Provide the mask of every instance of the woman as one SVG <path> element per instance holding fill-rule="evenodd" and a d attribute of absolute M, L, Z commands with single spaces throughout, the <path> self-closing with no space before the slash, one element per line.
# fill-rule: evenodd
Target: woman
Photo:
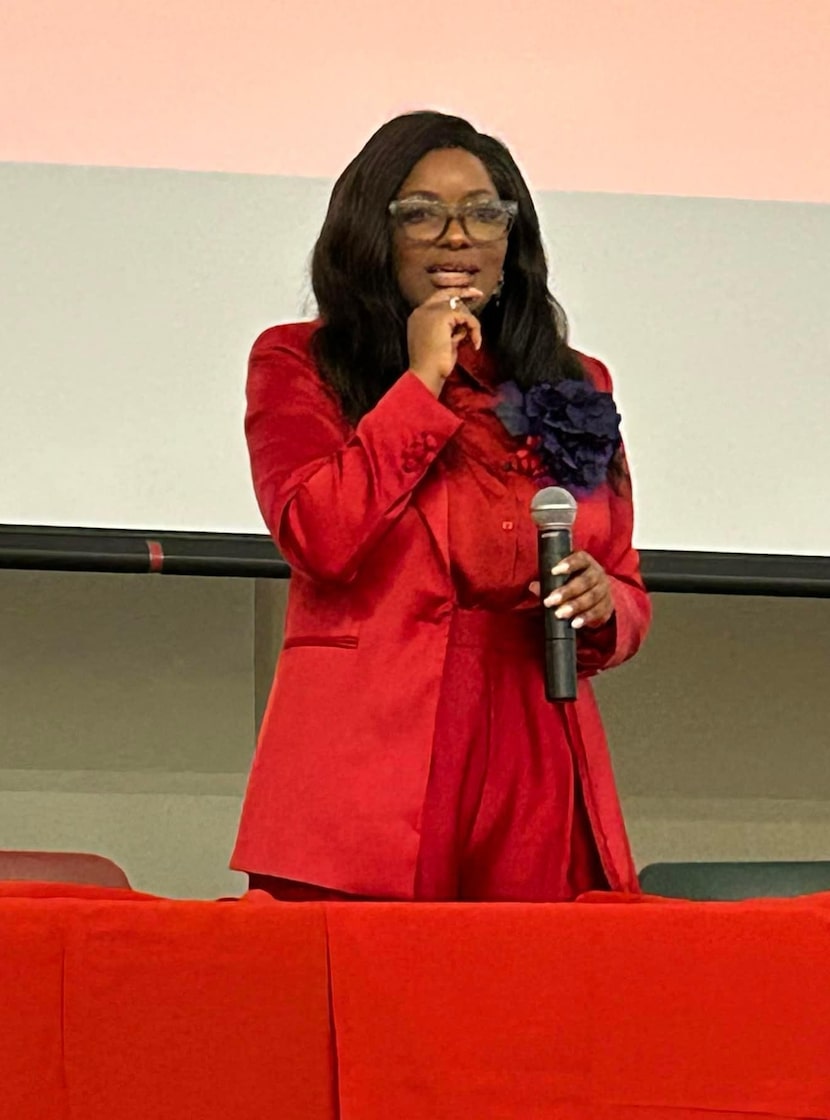
<path fill-rule="evenodd" d="M 588 889 L 638 889 L 602 728 L 588 677 L 635 654 L 651 615 L 632 541 L 630 489 L 606 367 L 568 348 L 564 315 L 549 293 L 537 215 L 522 176 L 505 147 L 461 119 L 426 111 L 399 117 L 379 129 L 338 180 L 313 257 L 312 278 L 320 319 L 269 329 L 256 341 L 251 354 L 246 425 L 255 489 L 266 524 L 293 571 L 283 647 L 251 774 L 232 866 L 248 872 L 251 885 L 282 899 L 566 900 Z M 534 491 L 551 482 L 570 487 L 579 499 L 574 552 L 566 561 L 569 578 L 553 606 L 578 630 L 579 699 L 573 704 L 545 702 L 536 533 L 528 512 Z"/>

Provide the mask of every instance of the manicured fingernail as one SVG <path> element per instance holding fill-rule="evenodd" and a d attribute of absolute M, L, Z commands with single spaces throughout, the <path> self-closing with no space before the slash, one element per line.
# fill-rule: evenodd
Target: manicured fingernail
<path fill-rule="evenodd" d="M 562 619 L 569 617 L 573 612 L 573 607 L 566 605 L 561 607 L 557 610 L 555 612 L 556 617 Z"/>
<path fill-rule="evenodd" d="M 582 616 L 572 619 L 571 625 L 573 629 L 580 629 L 584 624 L 585 620 Z"/>
<path fill-rule="evenodd" d="M 562 600 L 562 596 L 561 592 L 557 591 L 551 594 L 546 601 L 547 605 L 553 606 L 558 604 Z"/>
<path fill-rule="evenodd" d="M 561 561 L 551 570 L 551 574 L 555 576 L 565 574 L 569 571 L 569 567 L 566 561 Z"/>

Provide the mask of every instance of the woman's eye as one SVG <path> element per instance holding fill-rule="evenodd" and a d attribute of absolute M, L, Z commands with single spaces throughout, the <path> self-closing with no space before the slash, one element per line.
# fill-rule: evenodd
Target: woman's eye
<path fill-rule="evenodd" d="M 401 217 L 404 222 L 408 224 L 417 224 L 429 220 L 434 217 L 434 213 L 432 209 L 423 205 L 422 207 L 408 207 L 401 210 Z"/>
<path fill-rule="evenodd" d="M 479 221 L 487 223 L 497 223 L 503 220 L 503 212 L 499 207 L 482 205 L 471 209 L 468 213 L 470 218 Z"/>

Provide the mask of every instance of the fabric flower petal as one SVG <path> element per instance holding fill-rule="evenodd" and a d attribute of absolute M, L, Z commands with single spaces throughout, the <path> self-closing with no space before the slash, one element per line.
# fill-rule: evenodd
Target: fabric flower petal
<path fill-rule="evenodd" d="M 514 436 L 527 436 L 530 431 L 530 424 L 525 409 L 525 395 L 515 382 L 506 382 L 501 387 L 498 401 L 495 406 L 494 411 L 510 434 Z"/>
<path fill-rule="evenodd" d="M 494 411 L 512 436 L 538 438 L 539 470 L 561 485 L 586 492 L 593 490 L 605 479 L 612 459 L 620 443 L 620 418 L 611 394 L 598 391 L 590 382 L 565 379 L 555 384 L 546 382 L 534 385 L 524 391 L 514 381 L 503 383 Z"/>

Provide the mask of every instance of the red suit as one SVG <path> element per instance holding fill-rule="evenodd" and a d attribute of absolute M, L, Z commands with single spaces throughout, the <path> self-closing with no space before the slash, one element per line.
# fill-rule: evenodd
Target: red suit
<path fill-rule="evenodd" d="M 536 532 L 527 510 L 537 484 L 514 469 L 517 445 L 492 411 L 497 376 L 488 359 L 462 346 L 458 365 L 437 400 L 412 372 L 406 372 L 353 430 L 317 373 L 309 347 L 315 323 L 273 327 L 258 339 L 251 354 L 246 425 L 255 489 L 266 524 L 292 569 L 284 644 L 254 760 L 232 863 L 235 868 L 375 898 L 518 897 L 558 898 L 598 884 L 635 891 L 637 887 L 603 729 L 588 677 L 632 657 L 649 627 L 650 607 L 631 540 L 632 510 L 629 486 L 604 483 L 579 504 L 573 543 L 594 556 L 610 577 L 615 612 L 611 624 L 578 634 L 579 698 L 575 704 L 549 705 L 543 697 L 541 611 L 526 586 L 536 575 Z M 610 374 L 595 358 L 583 362 L 597 388 L 611 391 Z M 466 893 L 456 894 L 448 861 L 458 862 Z M 586 873 L 599 856 L 603 884 Z"/>

